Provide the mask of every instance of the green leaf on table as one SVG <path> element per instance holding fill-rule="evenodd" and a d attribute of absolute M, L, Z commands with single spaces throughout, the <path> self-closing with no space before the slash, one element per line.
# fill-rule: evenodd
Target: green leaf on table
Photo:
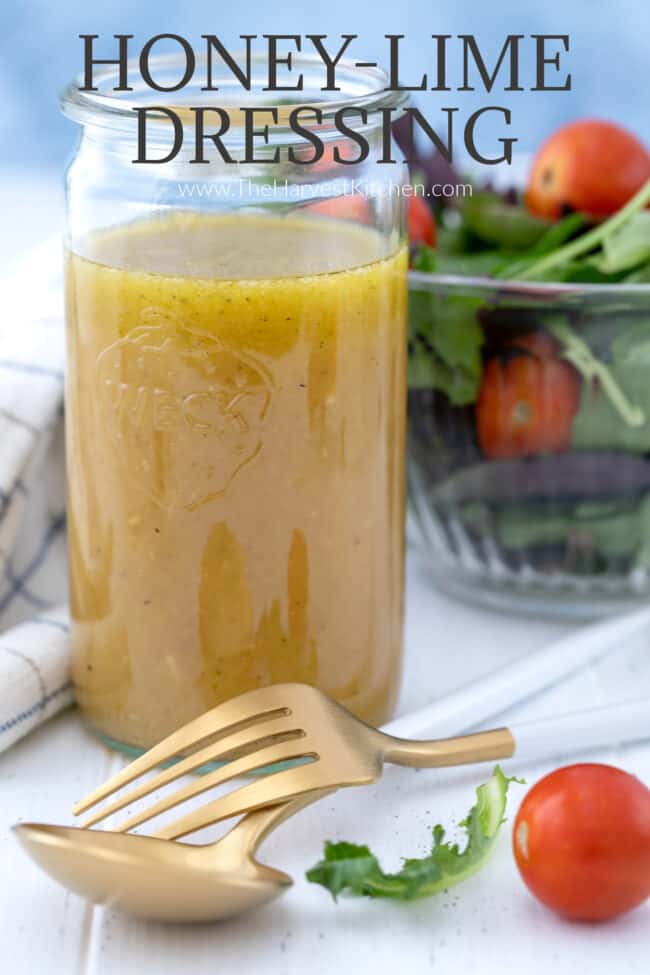
<path fill-rule="evenodd" d="M 306 873 L 307 880 L 325 887 L 335 898 L 343 892 L 353 895 L 409 901 L 441 892 L 465 880 L 483 867 L 494 850 L 504 816 L 509 783 L 518 780 L 506 777 L 497 765 L 489 781 L 477 788 L 477 801 L 460 825 L 465 831 L 468 840 L 462 852 L 458 844 L 445 842 L 445 830 L 439 824 L 432 829 L 433 844 L 430 854 L 421 858 L 404 859 L 401 870 L 392 874 L 383 871 L 377 858 L 367 846 L 343 842 L 326 842 L 323 859 Z"/>

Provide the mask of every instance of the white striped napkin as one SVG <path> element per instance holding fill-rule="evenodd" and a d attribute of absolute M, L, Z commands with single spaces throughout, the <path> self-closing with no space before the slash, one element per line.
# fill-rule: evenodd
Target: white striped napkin
<path fill-rule="evenodd" d="M 6 749 L 29 731 L 72 703 L 74 695 L 70 677 L 69 654 L 69 631 L 67 608 L 60 608 L 42 615 L 34 620 L 17 626 L 0 636 L 0 751 Z"/>
<path fill-rule="evenodd" d="M 59 239 L 48 241 L 12 267 L 2 282 L 2 317 L 0 321 L 0 751 L 72 701 L 66 612 L 51 609 L 66 600 L 65 523 L 65 488 L 62 408 L 64 351 L 61 251 Z"/>

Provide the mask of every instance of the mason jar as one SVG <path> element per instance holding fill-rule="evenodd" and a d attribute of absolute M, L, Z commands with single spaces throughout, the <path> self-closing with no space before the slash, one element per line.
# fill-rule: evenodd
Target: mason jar
<path fill-rule="evenodd" d="M 187 138 L 173 160 L 137 164 L 137 108 L 160 102 L 161 96 L 136 85 L 131 93 L 115 93 L 116 67 L 103 68 L 91 93 L 72 83 L 62 95 L 63 112 L 80 125 L 79 146 L 67 172 L 67 441 L 70 572 L 74 680 L 81 710 L 100 737 L 118 746 L 142 750 L 209 708 L 239 693 L 276 682 L 295 681 L 316 685 L 373 725 L 390 717 L 398 690 L 402 649 L 406 309 L 405 164 L 382 164 L 386 108 L 399 109 L 401 96 L 389 92 L 383 71 L 338 65 L 338 92 L 327 95 L 315 60 L 295 58 L 305 83 L 294 104 L 320 105 L 323 121 L 314 127 L 325 147 L 319 163 L 304 165 L 313 147 L 285 125 L 273 126 L 256 162 L 244 162 L 245 138 L 235 110 L 225 142 L 233 162 L 214 152 L 197 165 L 188 108 L 218 97 L 220 105 L 275 105 L 261 81 L 246 93 L 224 76 L 218 96 L 200 91 L 200 79 L 166 98 L 181 119 Z M 361 105 L 368 115 L 346 123 L 363 133 L 370 150 L 365 161 L 353 164 L 359 146 L 332 123 L 334 110 Z M 160 111 L 148 119 L 151 155 L 163 156 L 170 141 L 171 119 Z M 158 79 L 179 74 L 173 57 L 151 65 Z"/>

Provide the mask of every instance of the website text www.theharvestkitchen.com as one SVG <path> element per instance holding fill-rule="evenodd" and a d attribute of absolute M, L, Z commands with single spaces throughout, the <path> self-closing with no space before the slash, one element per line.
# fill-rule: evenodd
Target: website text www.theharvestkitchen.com
<path fill-rule="evenodd" d="M 473 187 L 471 183 L 435 183 L 428 185 L 421 183 L 390 184 L 375 188 L 366 180 L 348 180 L 342 188 L 340 181 L 334 181 L 330 186 L 325 183 L 312 184 L 293 184 L 286 180 L 274 180 L 261 183 L 250 179 L 241 178 L 229 181 L 185 181 L 177 183 L 177 193 L 181 198 L 214 199 L 224 200 L 242 198 L 267 200 L 277 198 L 309 201 L 332 197 L 374 197 L 382 192 L 397 196 L 441 199 L 464 198 L 473 196 Z"/>

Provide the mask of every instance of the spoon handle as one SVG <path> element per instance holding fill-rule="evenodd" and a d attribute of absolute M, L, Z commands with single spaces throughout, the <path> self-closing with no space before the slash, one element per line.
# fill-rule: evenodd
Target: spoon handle
<path fill-rule="evenodd" d="M 246 814 L 219 842 L 220 858 L 226 851 L 234 857 L 236 862 L 246 857 L 253 860 L 256 852 L 266 836 L 284 821 L 300 811 L 307 806 L 336 791 L 335 789 L 321 789 L 305 793 L 290 801 L 282 802 L 275 805 L 254 810 Z"/>

